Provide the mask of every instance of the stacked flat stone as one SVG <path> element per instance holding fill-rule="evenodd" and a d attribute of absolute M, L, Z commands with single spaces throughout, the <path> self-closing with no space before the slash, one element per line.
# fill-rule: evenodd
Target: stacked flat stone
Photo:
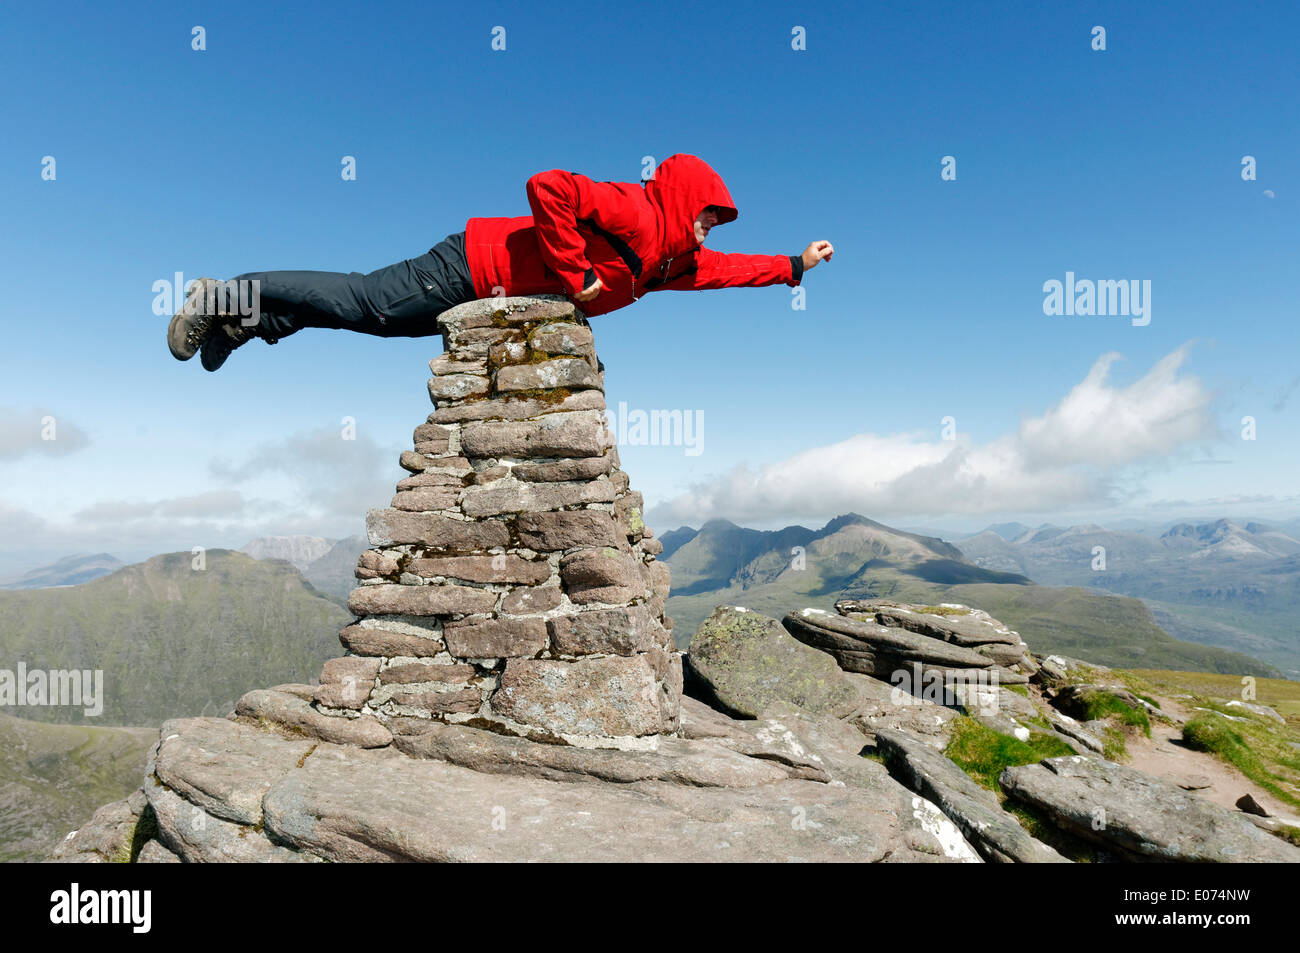
<path fill-rule="evenodd" d="M 663 546 L 642 522 L 642 496 L 631 490 L 605 420 L 604 377 L 587 320 L 564 298 L 543 297 L 483 299 L 453 308 L 439 317 L 446 353 L 432 361 L 429 392 L 436 409 L 414 431 L 414 449 L 401 454 L 402 479 L 389 509 L 372 510 L 366 518 L 370 549 L 360 557 L 348 608 L 359 618 L 339 635 L 348 655 L 326 662 L 313 704 L 321 714 L 378 722 L 395 735 L 418 734 L 434 721 L 457 722 L 539 740 L 593 747 L 650 748 L 658 736 L 678 734 L 682 674 L 664 607 L 669 590 L 669 568 L 655 558 Z"/>
<path fill-rule="evenodd" d="M 788 614 L 783 621 L 788 631 L 797 639 L 832 655 L 844 670 L 889 680 L 895 671 L 916 664 L 943 672 L 996 671 L 1003 684 L 1025 684 L 1037 668 L 1019 634 L 981 610 L 958 604 L 928 606 L 887 601 L 847 599 L 835 602 L 836 615 L 813 607 Z"/>

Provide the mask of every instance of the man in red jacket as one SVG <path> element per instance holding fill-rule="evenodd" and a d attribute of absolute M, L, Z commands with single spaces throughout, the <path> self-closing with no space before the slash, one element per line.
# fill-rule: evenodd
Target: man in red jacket
<path fill-rule="evenodd" d="M 814 241 L 799 256 L 723 254 L 702 247 L 711 227 L 736 220 L 738 210 L 720 176 L 699 157 L 677 153 L 660 163 L 651 179 L 641 184 L 594 181 L 581 174 L 556 170 L 534 174 L 526 184 L 532 215 L 513 218 L 470 218 L 464 232 L 450 235 L 424 255 L 367 274 L 290 271 L 247 273 L 230 281 L 244 284 L 243 301 L 258 305 L 243 316 L 223 302 L 219 281 L 199 278 L 169 326 L 168 339 L 173 356 L 185 361 L 201 350 L 203 367 L 214 372 L 233 350 L 255 336 L 272 343 L 304 327 L 344 328 L 381 336 L 424 336 L 439 333 L 436 316 L 454 305 L 479 298 L 550 293 L 567 295 L 589 317 L 627 306 L 649 291 L 706 289 L 800 283 L 803 272 L 834 255 L 829 241 Z"/>

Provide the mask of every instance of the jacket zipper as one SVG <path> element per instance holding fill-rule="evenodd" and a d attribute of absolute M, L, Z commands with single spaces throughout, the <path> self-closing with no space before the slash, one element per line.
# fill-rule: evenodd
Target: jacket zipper
<path fill-rule="evenodd" d="M 659 280 L 661 285 L 667 283 L 667 276 L 671 270 L 671 265 L 676 256 L 668 258 L 661 266 L 660 271 L 660 276 Z M 635 282 L 633 300 L 640 300 L 635 294 Z"/>

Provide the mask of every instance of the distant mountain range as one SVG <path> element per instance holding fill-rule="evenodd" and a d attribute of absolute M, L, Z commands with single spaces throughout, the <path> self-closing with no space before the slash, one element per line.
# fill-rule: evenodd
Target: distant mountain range
<path fill-rule="evenodd" d="M 838 598 L 865 597 L 974 604 L 1017 629 L 1036 652 L 1058 652 L 1113 666 L 1276 676 L 1271 664 L 1296 654 L 1297 583 L 1300 577 L 1300 527 L 1218 521 L 1169 525 L 1158 531 L 1000 524 L 953 544 L 923 533 L 904 532 L 850 512 L 815 530 L 799 526 L 762 532 L 719 520 L 660 534 L 674 580 L 668 607 L 682 649 L 717 603 L 744 605 L 778 618 L 794 608 L 831 607 Z M 208 550 L 204 570 L 194 570 L 190 552 L 161 555 L 127 567 L 109 554 L 72 556 L 25 574 L 0 593 L 0 668 L 104 669 L 104 713 L 91 720 L 78 708 L 11 708 L 0 711 L 0 861 L 40 858 L 97 804 L 113 800 L 136 786 L 158 723 L 174 715 L 223 715 L 248 687 L 314 679 L 323 661 L 338 654 L 337 633 L 352 617 L 340 604 L 355 583 L 352 571 L 367 540 L 291 536 L 254 539 L 242 551 Z M 1095 546 L 1106 548 L 1106 569 L 1091 570 Z"/>
<path fill-rule="evenodd" d="M 1007 539 L 993 527 L 957 543 L 975 564 L 994 571 L 1022 573 L 1042 584 L 1076 586 L 1140 598 L 1164 628 L 1180 639 L 1242 651 L 1277 666 L 1290 678 L 1300 678 L 1300 529 L 1290 524 L 1279 525 L 1222 519 L 1201 523 L 1177 523 L 1160 531 L 1114 530 L 1092 524 L 1065 527 L 1044 525 Z M 1097 547 L 1104 549 L 1104 569 L 1096 560 Z"/>
<path fill-rule="evenodd" d="M 0 589 L 33 589 L 77 585 L 111 573 L 122 567 L 124 563 L 106 552 L 92 555 L 81 554 L 65 557 L 49 565 L 30 570 L 18 578 L 1 585 Z"/>
<path fill-rule="evenodd" d="M 1031 530 L 1030 526 L 1017 522 L 1010 522 L 991 525 L 986 528 L 985 532 L 991 532 L 1005 539 L 1010 540 L 1020 537 Z"/>
<path fill-rule="evenodd" d="M 279 559 L 289 562 L 302 571 L 313 562 L 326 554 L 334 545 L 334 540 L 313 536 L 299 535 L 271 536 L 254 538 L 239 549 L 255 559 Z"/>
<path fill-rule="evenodd" d="M 335 540 L 309 536 L 289 536 L 261 537 L 250 541 L 241 550 L 256 559 L 280 559 L 291 563 L 318 591 L 345 605 L 348 594 L 356 583 L 353 572 L 360 556 L 369 546 L 366 537 L 358 535 Z"/>
<path fill-rule="evenodd" d="M 717 520 L 660 534 L 673 579 L 668 608 L 682 649 L 716 604 L 734 602 L 776 616 L 807 605 L 829 608 L 837 598 L 880 597 L 909 601 L 960 601 L 980 606 L 1019 630 L 1035 651 L 1056 651 L 1109 665 L 1271 675 L 1300 669 L 1300 641 L 1294 621 L 1300 611 L 1300 539 L 1277 526 L 1224 520 L 1170 525 L 1158 531 L 1002 523 L 954 543 L 918 533 L 906 532 L 850 512 L 815 530 L 798 525 L 764 532 Z M 337 650 L 336 632 L 352 618 L 342 605 L 355 583 L 352 571 L 368 543 L 364 537 L 285 536 L 254 539 L 241 551 L 209 550 L 207 571 L 193 572 L 190 553 L 169 554 L 124 568 L 109 554 L 70 557 L 28 573 L 0 598 L 0 668 L 22 660 L 31 668 L 103 668 L 108 688 L 102 724 L 154 724 L 175 714 L 224 714 L 245 686 L 311 678 Z M 26 709 L 23 718 L 81 722 L 79 709 Z M 1105 546 L 1105 570 L 1092 570 L 1096 546 Z M 85 584 L 69 583 L 80 574 L 102 573 Z"/>
<path fill-rule="evenodd" d="M 1300 554 L 1300 539 L 1274 527 L 1256 522 L 1237 523 L 1225 518 L 1203 524 L 1177 523 L 1159 533 L 1109 529 L 1093 523 L 1064 527 L 1046 523 L 1034 529 L 1016 523 L 991 526 L 980 533 L 957 540 L 963 551 L 974 560 L 1026 572 L 1032 568 L 1040 573 L 1039 581 L 1047 581 L 1042 572 L 1076 574 L 1080 565 L 1091 572 L 1092 548 L 1099 545 L 1106 547 L 1107 570 L 1119 561 L 1127 570 L 1143 562 L 1183 557 L 1212 561 L 1263 560 L 1284 558 Z"/>
<path fill-rule="evenodd" d="M 74 587 L 0 592 L 0 668 L 15 670 L 20 662 L 30 671 L 57 669 L 104 671 L 103 714 L 89 718 L 79 706 L 25 706 L 5 709 L 5 713 L 39 721 L 109 725 L 156 725 L 170 716 L 225 715 L 248 686 L 311 680 L 326 659 L 339 654 L 338 632 L 353 619 L 347 610 L 315 589 L 287 562 L 256 560 L 239 551 L 207 550 L 203 569 L 193 569 L 191 552 L 161 555 Z"/>
<path fill-rule="evenodd" d="M 307 535 L 255 537 L 238 550 L 257 560 L 277 559 L 290 563 L 317 588 L 327 594 L 344 600 L 355 582 L 352 572 L 360 555 L 369 546 L 364 536 L 354 536 L 341 539 L 332 539 Z M 69 555 L 48 565 L 29 570 L 21 576 L 0 584 L 0 590 L 17 589 L 37 589 L 76 585 L 110 574 L 127 564 L 109 553 Z"/>
<path fill-rule="evenodd" d="M 1172 638 L 1139 600 L 1080 586 L 1065 588 L 1037 584 L 1022 565 L 1011 560 L 984 566 L 960 548 L 939 538 L 901 531 L 853 513 L 834 518 L 818 531 L 797 525 L 774 531 L 746 529 L 724 520 L 709 521 L 697 530 L 685 526 L 662 534 L 663 557 L 672 570 L 672 589 L 668 604 L 678 645 L 684 649 L 696 629 L 718 603 L 742 605 L 773 616 L 804 607 L 830 608 L 839 598 L 883 598 L 914 602 L 962 602 L 983 608 L 1018 630 L 1034 651 L 1066 653 L 1105 665 L 1276 676 L 1277 668 L 1248 654 Z M 991 530 L 974 537 L 998 539 L 1005 547 L 1014 545 Z M 1016 538 L 1033 538 L 1027 529 Z"/>
<path fill-rule="evenodd" d="M 303 573 L 305 577 L 315 588 L 345 606 L 348 595 L 357 583 L 354 573 L 359 557 L 371 546 L 365 536 L 354 536 L 337 540 L 327 552 L 307 566 Z"/>
<path fill-rule="evenodd" d="M 58 669 L 103 669 L 103 714 L 88 718 L 81 707 L 6 706 L 0 709 L 0 862 L 40 860 L 48 856 L 58 840 L 86 820 L 95 807 L 121 798 L 139 786 L 149 747 L 158 739 L 157 726 L 168 717 L 226 714 L 240 695 L 252 687 L 314 680 L 324 660 L 340 653 L 337 634 L 353 617 L 333 599 L 324 597 L 287 561 L 254 559 L 243 552 L 208 550 L 202 570 L 193 568 L 192 553 L 172 553 L 126 567 L 110 556 L 72 557 L 26 575 L 23 590 L 0 592 L 0 668 L 14 674 L 21 662 L 28 673 Z M 332 541 L 312 564 L 325 573 L 337 544 Z M 108 573 L 78 585 L 67 581 L 94 570 Z M 289 544 L 278 553 L 300 557 L 311 549 Z M 349 583 L 356 555 L 347 564 Z"/>

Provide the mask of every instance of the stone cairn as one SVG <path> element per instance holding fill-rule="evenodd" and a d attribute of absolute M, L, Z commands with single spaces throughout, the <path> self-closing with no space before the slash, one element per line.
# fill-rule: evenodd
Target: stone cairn
<path fill-rule="evenodd" d="M 540 741 L 590 747 L 651 748 L 660 736 L 678 734 L 682 672 L 665 609 L 670 569 L 656 558 L 663 546 L 642 522 L 642 494 L 631 491 L 605 420 L 604 376 L 585 317 L 561 297 L 483 299 L 455 307 L 438 317 L 446 352 L 432 361 L 428 387 L 435 409 L 414 431 L 414 449 L 401 454 L 400 464 L 410 475 L 398 483 L 390 506 L 367 514 L 369 550 L 359 559 L 348 607 L 359 618 L 339 635 L 349 654 L 326 662 L 312 703 L 320 714 L 355 720 L 347 734 L 372 738 L 420 733 L 434 720 L 459 723 Z"/>

